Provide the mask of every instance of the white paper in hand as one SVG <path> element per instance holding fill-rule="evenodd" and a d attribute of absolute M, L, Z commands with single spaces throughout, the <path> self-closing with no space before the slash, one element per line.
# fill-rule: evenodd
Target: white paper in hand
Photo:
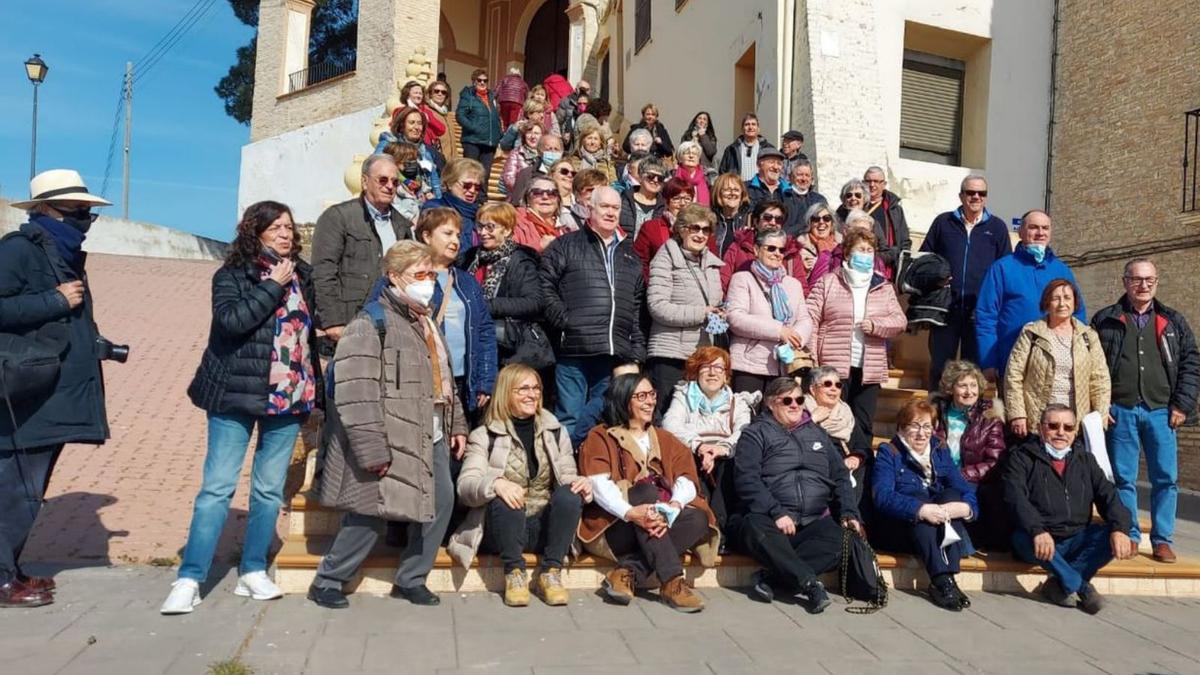
<path fill-rule="evenodd" d="M 1086 448 L 1094 457 L 1106 477 L 1110 482 L 1114 481 L 1112 468 L 1106 445 L 1106 438 L 1103 426 L 1103 418 L 1100 412 L 1094 411 L 1084 416 L 1082 423 Z"/>
<path fill-rule="evenodd" d="M 950 522 L 948 522 L 943 524 L 943 535 L 940 547 L 944 549 L 961 540 L 961 538 Z"/>

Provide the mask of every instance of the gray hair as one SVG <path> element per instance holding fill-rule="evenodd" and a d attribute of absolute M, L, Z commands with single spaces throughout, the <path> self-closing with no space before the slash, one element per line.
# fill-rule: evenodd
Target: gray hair
<path fill-rule="evenodd" d="M 874 231 L 875 223 L 874 217 L 867 213 L 861 209 L 854 209 L 848 212 L 844 221 L 844 228 L 848 229 L 854 225 L 861 222 L 866 224 L 867 229 Z"/>
<path fill-rule="evenodd" d="M 984 182 L 986 190 L 987 182 L 986 177 L 981 174 L 970 174 L 964 177 L 960 183 L 960 193 L 966 190 L 967 183 L 973 181 L 980 181 Z"/>
<path fill-rule="evenodd" d="M 701 146 L 695 140 L 687 140 L 679 144 L 676 149 L 675 156 L 676 160 L 681 162 L 685 154 L 694 151 L 699 154 L 702 154 Z"/>
<path fill-rule="evenodd" d="M 808 207 L 803 218 L 803 223 L 806 225 L 811 222 L 812 218 L 823 211 L 827 211 L 833 219 L 833 226 L 837 231 L 841 231 L 842 223 L 837 215 L 836 210 L 830 207 L 826 202 L 820 201 Z"/>
<path fill-rule="evenodd" d="M 642 138 L 651 143 L 653 142 L 653 136 L 649 131 L 643 128 L 639 128 L 630 133 L 629 139 L 631 147 L 635 141 Z"/>
<path fill-rule="evenodd" d="M 556 140 L 558 143 L 561 150 L 563 147 L 563 141 L 560 135 L 552 133 L 544 133 L 539 140 L 537 148 L 540 153 L 546 149 L 546 143 L 551 140 Z"/>
<path fill-rule="evenodd" d="M 756 234 L 755 241 L 756 246 L 761 246 L 765 244 L 768 239 L 779 238 L 787 239 L 787 235 L 784 230 L 777 228 L 759 230 Z"/>
<path fill-rule="evenodd" d="M 531 177 L 523 195 L 521 195 L 522 203 L 527 205 L 529 201 L 529 197 L 533 189 L 540 184 L 548 184 L 554 191 L 555 197 L 561 202 L 561 196 L 558 191 L 557 185 L 553 178 L 547 175 L 541 174 L 536 174 Z"/>
<path fill-rule="evenodd" d="M 843 200 L 848 193 L 857 188 L 861 193 L 862 191 L 865 200 L 868 193 L 868 189 L 865 183 L 859 179 L 851 179 L 843 185 L 839 194 Z"/>
<path fill-rule="evenodd" d="M 872 173 L 878 173 L 883 176 L 886 182 L 887 175 L 882 167 L 876 165 L 872 165 L 867 168 L 864 172 L 863 177 L 864 182 L 867 176 Z"/>
<path fill-rule="evenodd" d="M 807 167 L 811 169 L 813 168 L 811 161 L 804 158 L 792 160 L 790 171 L 793 172 L 800 167 Z"/>
<path fill-rule="evenodd" d="M 647 171 L 657 170 L 659 172 L 663 173 L 665 179 L 667 170 L 663 162 L 656 156 L 650 155 L 637 165 L 638 176 L 640 176 Z"/>
<path fill-rule="evenodd" d="M 620 193 L 608 185 L 603 185 L 595 187 L 588 199 L 588 205 L 596 209 L 601 203 L 601 197 L 610 193 L 614 194 L 620 197 Z"/>
<path fill-rule="evenodd" d="M 818 382 L 828 376 L 832 376 L 839 381 L 842 379 L 836 367 L 829 365 L 823 365 L 815 368 L 810 371 L 806 379 L 808 389 L 812 389 Z"/>
<path fill-rule="evenodd" d="M 362 176 L 369 176 L 371 168 L 377 163 L 382 162 L 386 162 L 390 163 L 394 166 L 397 166 L 394 158 L 390 155 L 382 153 L 377 153 L 369 156 L 363 161 L 361 170 Z"/>
<path fill-rule="evenodd" d="M 1066 412 L 1071 414 L 1073 419 L 1075 416 L 1075 411 L 1070 407 L 1064 404 L 1058 403 L 1050 403 L 1043 410 L 1040 418 L 1039 423 L 1045 423 L 1048 415 L 1055 412 Z"/>
<path fill-rule="evenodd" d="M 1156 275 L 1158 272 L 1157 264 L 1152 260 L 1146 257 L 1138 257 L 1128 261 L 1123 268 L 1123 276 L 1127 277 L 1130 273 L 1131 268 L 1135 265 L 1140 264 L 1150 264 L 1155 270 Z"/>

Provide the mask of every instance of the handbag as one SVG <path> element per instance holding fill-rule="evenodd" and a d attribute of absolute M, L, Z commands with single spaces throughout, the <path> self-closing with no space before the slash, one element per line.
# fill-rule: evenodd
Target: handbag
<path fill-rule="evenodd" d="M 0 394 L 12 411 L 12 400 L 29 403 L 41 400 L 53 393 L 59 376 L 62 360 L 70 341 L 67 318 L 47 323 L 35 330 L 24 333 L 0 332 Z M 0 239 L 0 244 L 12 237 L 27 237 L 22 232 L 13 232 Z M 60 284 L 65 282 L 51 261 L 56 283 Z"/>
<path fill-rule="evenodd" d="M 881 572 L 875 552 L 865 538 L 843 524 L 842 553 L 839 571 L 841 594 L 849 605 L 855 600 L 865 601 L 867 606 L 851 606 L 844 608 L 848 613 L 863 614 L 873 613 L 886 606 L 888 601 L 888 585 Z"/>
<path fill-rule="evenodd" d="M 505 363 L 521 363 L 537 370 L 543 370 L 554 366 L 556 362 L 552 346 L 547 335 L 537 323 L 518 320 L 507 317 L 495 323 L 498 348 L 512 354 L 505 359 Z"/>

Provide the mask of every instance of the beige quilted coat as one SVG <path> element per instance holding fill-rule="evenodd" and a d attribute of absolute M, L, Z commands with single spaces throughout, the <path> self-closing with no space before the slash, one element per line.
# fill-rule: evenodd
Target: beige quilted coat
<path fill-rule="evenodd" d="M 1005 375 L 1004 403 L 1008 420 L 1025 418 L 1031 430 L 1038 423 L 1050 397 L 1055 365 L 1052 350 L 1052 332 L 1046 321 L 1042 319 L 1026 324 L 1022 329 L 1010 355 Z M 1106 415 L 1111 401 L 1111 381 L 1105 357 L 1098 334 L 1089 326 L 1071 317 L 1075 330 L 1072 348 L 1075 408 L 1077 420 L 1093 410 Z"/>

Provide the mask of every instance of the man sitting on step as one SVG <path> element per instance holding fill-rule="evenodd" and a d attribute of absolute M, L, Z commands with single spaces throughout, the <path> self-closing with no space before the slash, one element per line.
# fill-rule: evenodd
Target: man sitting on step
<path fill-rule="evenodd" d="M 1137 552 L 1129 537 L 1131 514 L 1121 502 L 1114 487 L 1084 445 L 1074 412 L 1063 404 L 1049 404 L 1041 416 L 1038 436 L 1031 435 L 1011 451 L 1004 476 L 1005 500 L 1012 512 L 1015 529 L 1012 538 L 1014 555 L 1028 562 L 1040 565 L 1050 573 L 1040 592 L 1051 603 L 1066 607 L 1078 607 L 1091 615 L 1099 612 L 1103 604 L 1102 597 L 1089 581 L 1097 571 L 1113 559 L 1129 559 Z M 1105 523 L 1091 523 L 1093 503 L 1099 511 Z"/>

